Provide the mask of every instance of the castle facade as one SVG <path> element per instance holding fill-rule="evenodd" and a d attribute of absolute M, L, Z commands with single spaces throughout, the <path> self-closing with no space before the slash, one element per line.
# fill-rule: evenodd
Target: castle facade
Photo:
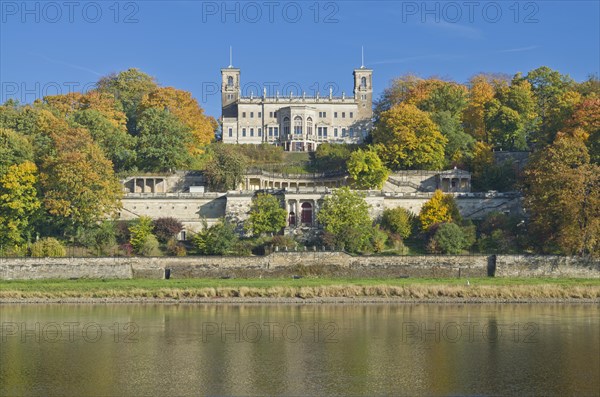
<path fill-rule="evenodd" d="M 240 68 L 229 67 L 221 69 L 222 79 L 222 139 L 224 143 L 237 144 L 255 144 L 268 143 L 283 147 L 285 151 L 315 151 L 319 144 L 324 143 L 356 144 L 361 143 L 371 131 L 373 114 L 372 105 L 372 70 L 362 67 L 353 71 L 354 89 L 352 96 L 334 97 L 331 89 L 328 97 L 322 97 L 318 94 L 312 97 L 291 95 L 284 97 L 277 94 L 273 97 L 267 96 L 266 88 L 261 96 L 242 97 L 241 91 Z"/>

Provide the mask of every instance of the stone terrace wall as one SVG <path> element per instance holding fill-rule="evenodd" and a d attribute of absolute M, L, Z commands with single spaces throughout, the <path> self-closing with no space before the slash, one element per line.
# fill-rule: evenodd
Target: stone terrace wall
<path fill-rule="evenodd" d="M 0 258 L 0 280 L 28 279 L 109 278 L 146 278 L 163 279 L 168 272 L 171 278 L 271 277 L 289 277 L 293 275 L 309 276 L 313 275 L 347 277 L 484 277 L 488 275 L 499 277 L 553 277 L 600 278 L 600 262 L 571 257 L 506 255 L 488 256 L 353 256 L 340 252 L 304 252 L 276 252 L 264 257 L 177 257 L 141 258 Z"/>
<path fill-rule="evenodd" d="M 514 255 L 498 255 L 496 258 L 496 266 L 495 277 L 558 277 L 581 278 L 600 278 L 600 261 L 587 258 L 558 256 Z"/>

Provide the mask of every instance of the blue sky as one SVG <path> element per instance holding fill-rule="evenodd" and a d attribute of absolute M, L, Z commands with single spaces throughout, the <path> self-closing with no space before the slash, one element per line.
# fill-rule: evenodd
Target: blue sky
<path fill-rule="evenodd" d="M 0 0 L 0 102 L 13 97 L 23 102 L 31 102 L 37 97 L 88 88 L 101 76 L 134 66 L 153 76 L 162 84 L 190 91 L 208 114 L 218 117 L 220 113 L 220 69 L 229 65 L 229 46 L 233 46 L 233 64 L 241 69 L 245 94 L 258 93 L 258 87 L 267 84 L 271 91 L 301 90 L 313 96 L 316 89 L 326 94 L 332 81 L 337 94 L 352 92 L 352 70 L 361 65 L 361 45 L 365 53 L 365 65 L 374 70 L 374 88 L 376 98 L 393 78 L 410 72 L 425 77 L 434 75 L 464 82 L 472 75 L 482 72 L 515 74 L 546 65 L 581 81 L 600 70 L 600 1 L 443 1 L 439 2 L 403 1 L 167 1 L 10 1 Z"/>

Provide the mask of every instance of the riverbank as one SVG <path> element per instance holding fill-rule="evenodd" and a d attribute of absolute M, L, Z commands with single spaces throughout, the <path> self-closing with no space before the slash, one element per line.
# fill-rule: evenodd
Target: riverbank
<path fill-rule="evenodd" d="M 0 303 L 34 303 L 49 302 L 75 303 L 98 302 L 117 303 L 150 302 L 161 303 L 234 302 L 287 303 L 296 302 L 333 303 L 352 302 L 463 302 L 484 303 L 501 302 L 505 303 L 528 302 L 581 302 L 600 303 L 600 279 L 518 278 L 483 278 L 459 279 L 455 278 L 415 279 L 370 278 L 358 279 L 334 278 L 311 278 L 293 279 L 273 278 L 269 279 L 196 279 L 170 280 L 45 280 L 7 281 L 0 283 Z"/>

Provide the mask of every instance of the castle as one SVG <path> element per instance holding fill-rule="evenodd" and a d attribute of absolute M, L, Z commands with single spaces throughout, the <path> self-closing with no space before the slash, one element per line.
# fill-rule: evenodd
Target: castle
<path fill-rule="evenodd" d="M 140 216 L 178 218 L 186 228 L 178 238 L 186 239 L 188 233 L 200 230 L 205 222 L 210 226 L 223 218 L 240 224 L 247 218 L 253 198 L 258 191 L 266 191 L 278 196 L 287 212 L 286 234 L 301 234 L 319 227 L 316 216 L 326 198 L 335 188 L 348 185 L 348 174 L 339 173 L 299 175 L 279 174 L 262 170 L 248 170 L 247 174 L 236 190 L 225 192 L 209 192 L 207 184 L 201 172 L 178 172 L 169 176 L 159 175 L 130 176 L 122 181 L 124 193 L 119 219 L 132 220 Z M 222 141 L 231 144 L 256 144 L 267 143 L 283 147 L 287 151 L 315 151 L 319 144 L 326 142 L 343 144 L 362 143 L 372 129 L 372 70 L 364 67 L 354 70 L 354 96 L 310 97 L 268 97 L 264 91 L 262 97 L 242 97 L 240 87 L 240 69 L 230 66 L 222 69 Z M 480 219 L 492 211 L 521 212 L 521 196 L 517 193 L 471 193 L 471 173 L 455 169 L 443 171 L 403 171 L 392 173 L 380 191 L 367 191 L 365 199 L 370 208 L 370 216 L 377 220 L 387 208 L 403 207 L 416 215 L 437 189 L 453 195 L 464 219 Z"/>
<path fill-rule="evenodd" d="M 224 143 L 239 144 L 253 144 L 268 143 L 283 147 L 285 151 L 315 151 L 319 144 L 324 142 L 344 144 L 353 144 L 362 143 L 372 129 L 372 70 L 362 67 L 354 70 L 354 91 L 352 96 L 348 97 L 343 93 L 341 97 L 334 97 L 331 89 L 328 97 L 320 97 L 318 93 L 313 97 L 302 96 L 296 97 L 291 94 L 285 97 L 278 94 L 269 98 L 265 88 L 261 96 L 242 97 L 240 69 L 231 67 L 221 69 L 222 81 L 221 89 L 222 111 L 222 139 Z"/>

